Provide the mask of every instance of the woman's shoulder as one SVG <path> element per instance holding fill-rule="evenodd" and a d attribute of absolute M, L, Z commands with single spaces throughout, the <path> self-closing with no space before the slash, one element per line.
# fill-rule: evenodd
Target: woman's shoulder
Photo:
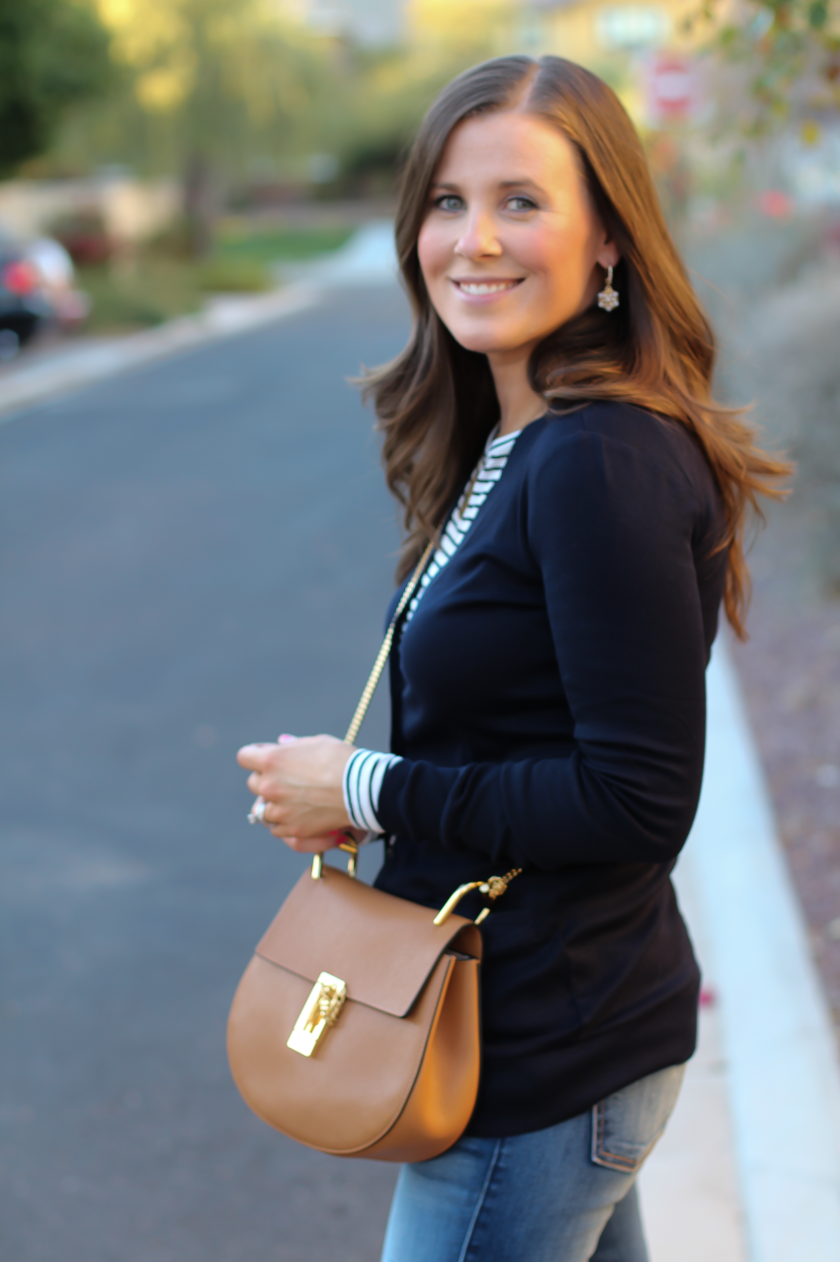
<path fill-rule="evenodd" d="M 649 475 L 639 480 L 650 487 L 650 476 L 658 474 L 705 499 L 714 484 L 708 464 L 697 442 L 683 423 L 629 403 L 605 400 L 591 403 L 569 412 L 548 414 L 533 424 L 529 443 L 525 444 L 529 469 L 540 474 L 540 480 L 556 478 L 601 482 L 607 465 L 618 463 L 646 469 Z"/>

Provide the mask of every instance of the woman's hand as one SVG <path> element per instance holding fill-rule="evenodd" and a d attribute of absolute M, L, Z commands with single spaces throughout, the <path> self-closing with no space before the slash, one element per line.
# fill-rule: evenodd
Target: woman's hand
<path fill-rule="evenodd" d="M 318 853 L 336 847 L 351 824 L 344 805 L 342 787 L 344 769 L 354 751 L 353 747 L 331 736 L 322 735 L 308 738 L 281 737 L 279 742 L 245 745 L 237 754 L 238 763 L 253 773 L 248 778 L 248 788 L 267 802 L 262 820 L 274 835 L 299 852 Z"/>

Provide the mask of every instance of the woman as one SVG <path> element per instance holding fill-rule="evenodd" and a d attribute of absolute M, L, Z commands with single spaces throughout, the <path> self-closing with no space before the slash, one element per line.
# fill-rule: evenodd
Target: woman
<path fill-rule="evenodd" d="M 392 753 L 356 750 L 327 735 L 245 748 L 239 754 L 272 832 L 300 852 L 324 851 L 348 825 L 388 838 L 378 888 L 435 908 L 461 883 L 521 868 L 483 928 L 483 1071 L 478 1103 L 464 1138 L 440 1158 L 402 1169 L 382 1255 L 386 1261 L 644 1262 L 646 1255 L 633 1181 L 673 1108 L 685 1063 L 694 1050 L 699 974 L 668 877 L 696 813 L 703 764 L 706 667 L 722 601 L 735 632 L 742 634 L 747 577 L 742 548 L 745 511 L 787 468 L 756 449 L 744 423 L 710 399 L 715 342 L 664 224 L 638 138 L 615 94 L 592 74 L 559 58 L 506 57 L 478 66 L 456 79 L 430 109 L 409 158 L 397 223 L 398 254 L 416 317 L 408 348 L 368 380 L 382 431 L 387 482 L 404 507 L 407 535 L 399 576 L 407 577 L 431 536 L 440 542 L 391 657 Z"/>

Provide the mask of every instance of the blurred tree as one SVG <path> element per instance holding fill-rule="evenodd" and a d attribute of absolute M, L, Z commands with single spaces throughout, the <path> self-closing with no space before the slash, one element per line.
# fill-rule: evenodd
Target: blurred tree
<path fill-rule="evenodd" d="M 805 140 L 815 140 L 819 134 L 818 118 L 840 111 L 840 7 L 837 0 L 738 0 L 733 4 L 723 0 L 704 0 L 701 8 L 685 22 L 689 32 L 705 25 L 713 26 L 711 48 L 745 75 L 748 92 L 737 113 L 739 128 L 749 135 L 761 135 L 793 117 L 801 126 Z"/>
<path fill-rule="evenodd" d="M 100 14 L 113 33 L 113 56 L 132 73 L 135 100 L 145 114 L 167 120 L 183 178 L 184 208 L 192 252 L 200 256 L 209 250 L 219 190 L 220 172 L 239 166 L 253 132 L 294 128 L 296 117 L 311 108 L 313 95 L 325 88 L 327 68 L 307 37 L 282 16 L 282 9 L 274 0 L 99 0 Z"/>
<path fill-rule="evenodd" d="M 246 206 L 252 191 L 266 203 L 314 185 L 322 197 L 379 194 L 393 186 L 399 155 L 436 91 L 459 70 L 497 50 L 480 24 L 470 45 L 464 38 L 455 47 L 428 40 L 392 47 L 361 47 L 343 35 L 316 33 L 301 22 L 295 0 L 87 0 L 96 4 L 111 37 L 111 51 L 120 79 L 105 108 L 93 107 L 74 112 L 51 152 L 47 169 L 83 172 L 97 166 L 128 166 L 141 175 L 180 175 L 190 246 L 199 255 L 208 248 L 217 208 L 227 201 Z"/>
<path fill-rule="evenodd" d="M 92 9 L 79 0 L 0 0 L 0 176 L 10 175 L 23 161 L 41 155 L 49 146 L 68 108 L 105 91 L 112 81 L 112 68 L 108 53 L 108 36 Z"/>

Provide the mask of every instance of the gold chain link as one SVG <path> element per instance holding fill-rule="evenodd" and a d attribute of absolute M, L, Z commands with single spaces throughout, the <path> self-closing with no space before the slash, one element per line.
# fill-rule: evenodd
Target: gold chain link
<path fill-rule="evenodd" d="M 350 725 L 344 739 L 345 743 L 353 744 L 357 736 L 380 678 L 391 649 L 397 625 L 402 614 L 415 592 L 428 563 L 437 545 L 437 537 L 429 541 L 400 599 Z M 482 463 L 481 459 L 460 502 L 466 508 L 476 483 Z"/>
<path fill-rule="evenodd" d="M 491 901 L 494 900 L 503 894 L 512 880 L 522 872 L 523 868 L 516 868 L 511 870 L 502 877 L 491 876 L 486 883 L 480 887 L 480 891 L 488 897 Z"/>
<path fill-rule="evenodd" d="M 426 547 L 398 604 L 371 672 L 354 715 L 344 739 L 345 743 L 353 744 L 359 731 L 380 678 L 391 649 L 398 621 L 414 593 L 436 544 L 436 540 L 431 540 Z"/>

